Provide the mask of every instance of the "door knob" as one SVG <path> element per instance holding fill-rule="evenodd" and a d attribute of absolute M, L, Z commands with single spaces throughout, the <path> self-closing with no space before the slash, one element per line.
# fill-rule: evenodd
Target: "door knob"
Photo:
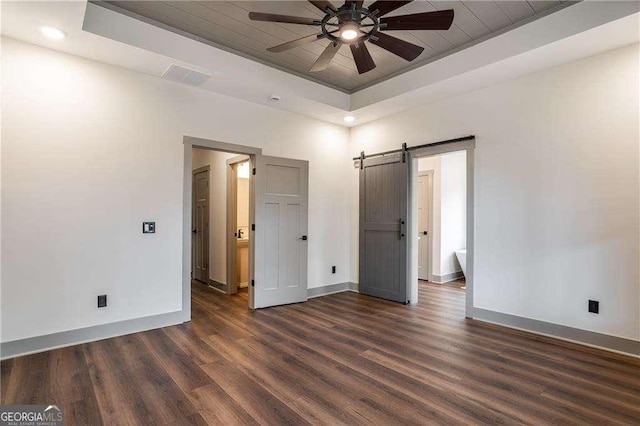
<path fill-rule="evenodd" d="M 298 239 L 305 241 L 308 239 L 306 235 L 304 235 L 300 238 Z"/>
<path fill-rule="evenodd" d="M 423 231 L 423 235 L 427 235 L 428 233 L 428 231 Z"/>
<path fill-rule="evenodd" d="M 196 234 L 197 232 L 196 228 L 195 230 L 194 228 L 192 231 L 193 234 Z"/>

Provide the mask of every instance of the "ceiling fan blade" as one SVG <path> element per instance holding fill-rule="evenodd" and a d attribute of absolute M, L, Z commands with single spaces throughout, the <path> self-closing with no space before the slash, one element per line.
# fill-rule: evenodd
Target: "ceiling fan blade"
<path fill-rule="evenodd" d="M 422 13 L 381 18 L 380 21 L 381 24 L 386 24 L 386 27 L 380 28 L 385 31 L 390 30 L 448 30 L 452 25 L 454 17 L 454 10 L 450 9 L 446 10 Z"/>
<path fill-rule="evenodd" d="M 288 42 L 275 46 L 271 47 L 267 49 L 268 51 L 278 53 L 297 47 L 313 42 L 321 38 L 323 38 L 322 34 L 314 34 L 309 36 L 304 37 Z"/>
<path fill-rule="evenodd" d="M 340 43 L 331 42 L 325 49 L 319 57 L 312 66 L 309 71 L 314 72 L 325 70 L 329 65 L 333 58 L 341 47 Z"/>
<path fill-rule="evenodd" d="M 377 16 L 380 17 L 385 15 L 407 4 L 412 2 L 412 0 L 404 0 L 402 1 L 377 1 L 370 5 L 368 9 L 373 12 L 373 11 L 378 10 Z"/>
<path fill-rule="evenodd" d="M 424 51 L 424 47 L 419 46 L 389 35 L 379 32 L 376 34 L 377 40 L 369 39 L 370 42 L 408 61 L 411 61 L 415 59 Z"/>
<path fill-rule="evenodd" d="M 349 44 L 350 48 L 356 64 L 359 74 L 365 73 L 375 68 L 376 66 L 367 48 L 363 42 Z"/>
<path fill-rule="evenodd" d="M 327 8 L 335 12 L 337 10 L 329 1 L 323 0 L 308 0 L 308 1 L 319 9 L 324 13 L 327 13 L 325 12 Z"/>
<path fill-rule="evenodd" d="M 345 5 L 349 7 L 351 7 L 354 2 L 356 4 L 356 8 L 360 8 L 363 6 L 364 0 L 353 1 L 347 0 L 346 2 L 345 0 Z"/>
<path fill-rule="evenodd" d="M 275 14 L 255 12 L 250 12 L 249 17 L 251 20 L 258 21 L 288 23 L 310 25 L 319 25 L 319 21 L 313 18 L 292 16 Z"/>

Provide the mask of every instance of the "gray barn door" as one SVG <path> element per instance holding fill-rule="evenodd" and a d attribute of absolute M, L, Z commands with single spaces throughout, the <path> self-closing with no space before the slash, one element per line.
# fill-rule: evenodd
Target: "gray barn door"
<path fill-rule="evenodd" d="M 364 159 L 360 172 L 360 236 L 359 289 L 361 293 L 400 302 L 408 302 L 408 226 L 407 221 L 409 210 L 408 204 L 409 162 L 408 153 L 404 163 L 402 153 L 388 155 Z"/>
<path fill-rule="evenodd" d="M 193 219 L 192 223 L 193 243 L 193 278 L 204 283 L 208 283 L 209 277 L 209 173 L 208 169 L 193 175 Z"/>

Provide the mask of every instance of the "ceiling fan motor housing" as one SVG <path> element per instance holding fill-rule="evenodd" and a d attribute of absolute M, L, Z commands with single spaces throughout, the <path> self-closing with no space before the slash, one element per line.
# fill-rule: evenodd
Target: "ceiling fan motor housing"
<path fill-rule="evenodd" d="M 324 37 L 335 43 L 349 44 L 356 43 L 360 43 L 370 39 L 376 41 L 377 39 L 376 34 L 380 28 L 384 28 L 385 24 L 381 24 L 377 16 L 378 10 L 372 11 L 366 8 L 357 6 L 355 1 L 351 5 L 345 4 L 335 11 L 329 8 L 326 9 L 326 14 L 321 23 L 321 30 Z M 349 25 L 356 25 L 359 35 L 351 40 L 346 40 L 334 34 L 340 33 L 340 29 Z"/>

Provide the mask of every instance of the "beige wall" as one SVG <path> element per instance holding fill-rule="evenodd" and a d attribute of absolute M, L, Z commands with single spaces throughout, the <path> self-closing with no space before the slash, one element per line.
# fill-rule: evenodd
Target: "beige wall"
<path fill-rule="evenodd" d="M 238 178 L 237 183 L 237 223 L 238 227 L 245 227 L 245 228 L 249 226 L 249 179 L 245 178 Z"/>

